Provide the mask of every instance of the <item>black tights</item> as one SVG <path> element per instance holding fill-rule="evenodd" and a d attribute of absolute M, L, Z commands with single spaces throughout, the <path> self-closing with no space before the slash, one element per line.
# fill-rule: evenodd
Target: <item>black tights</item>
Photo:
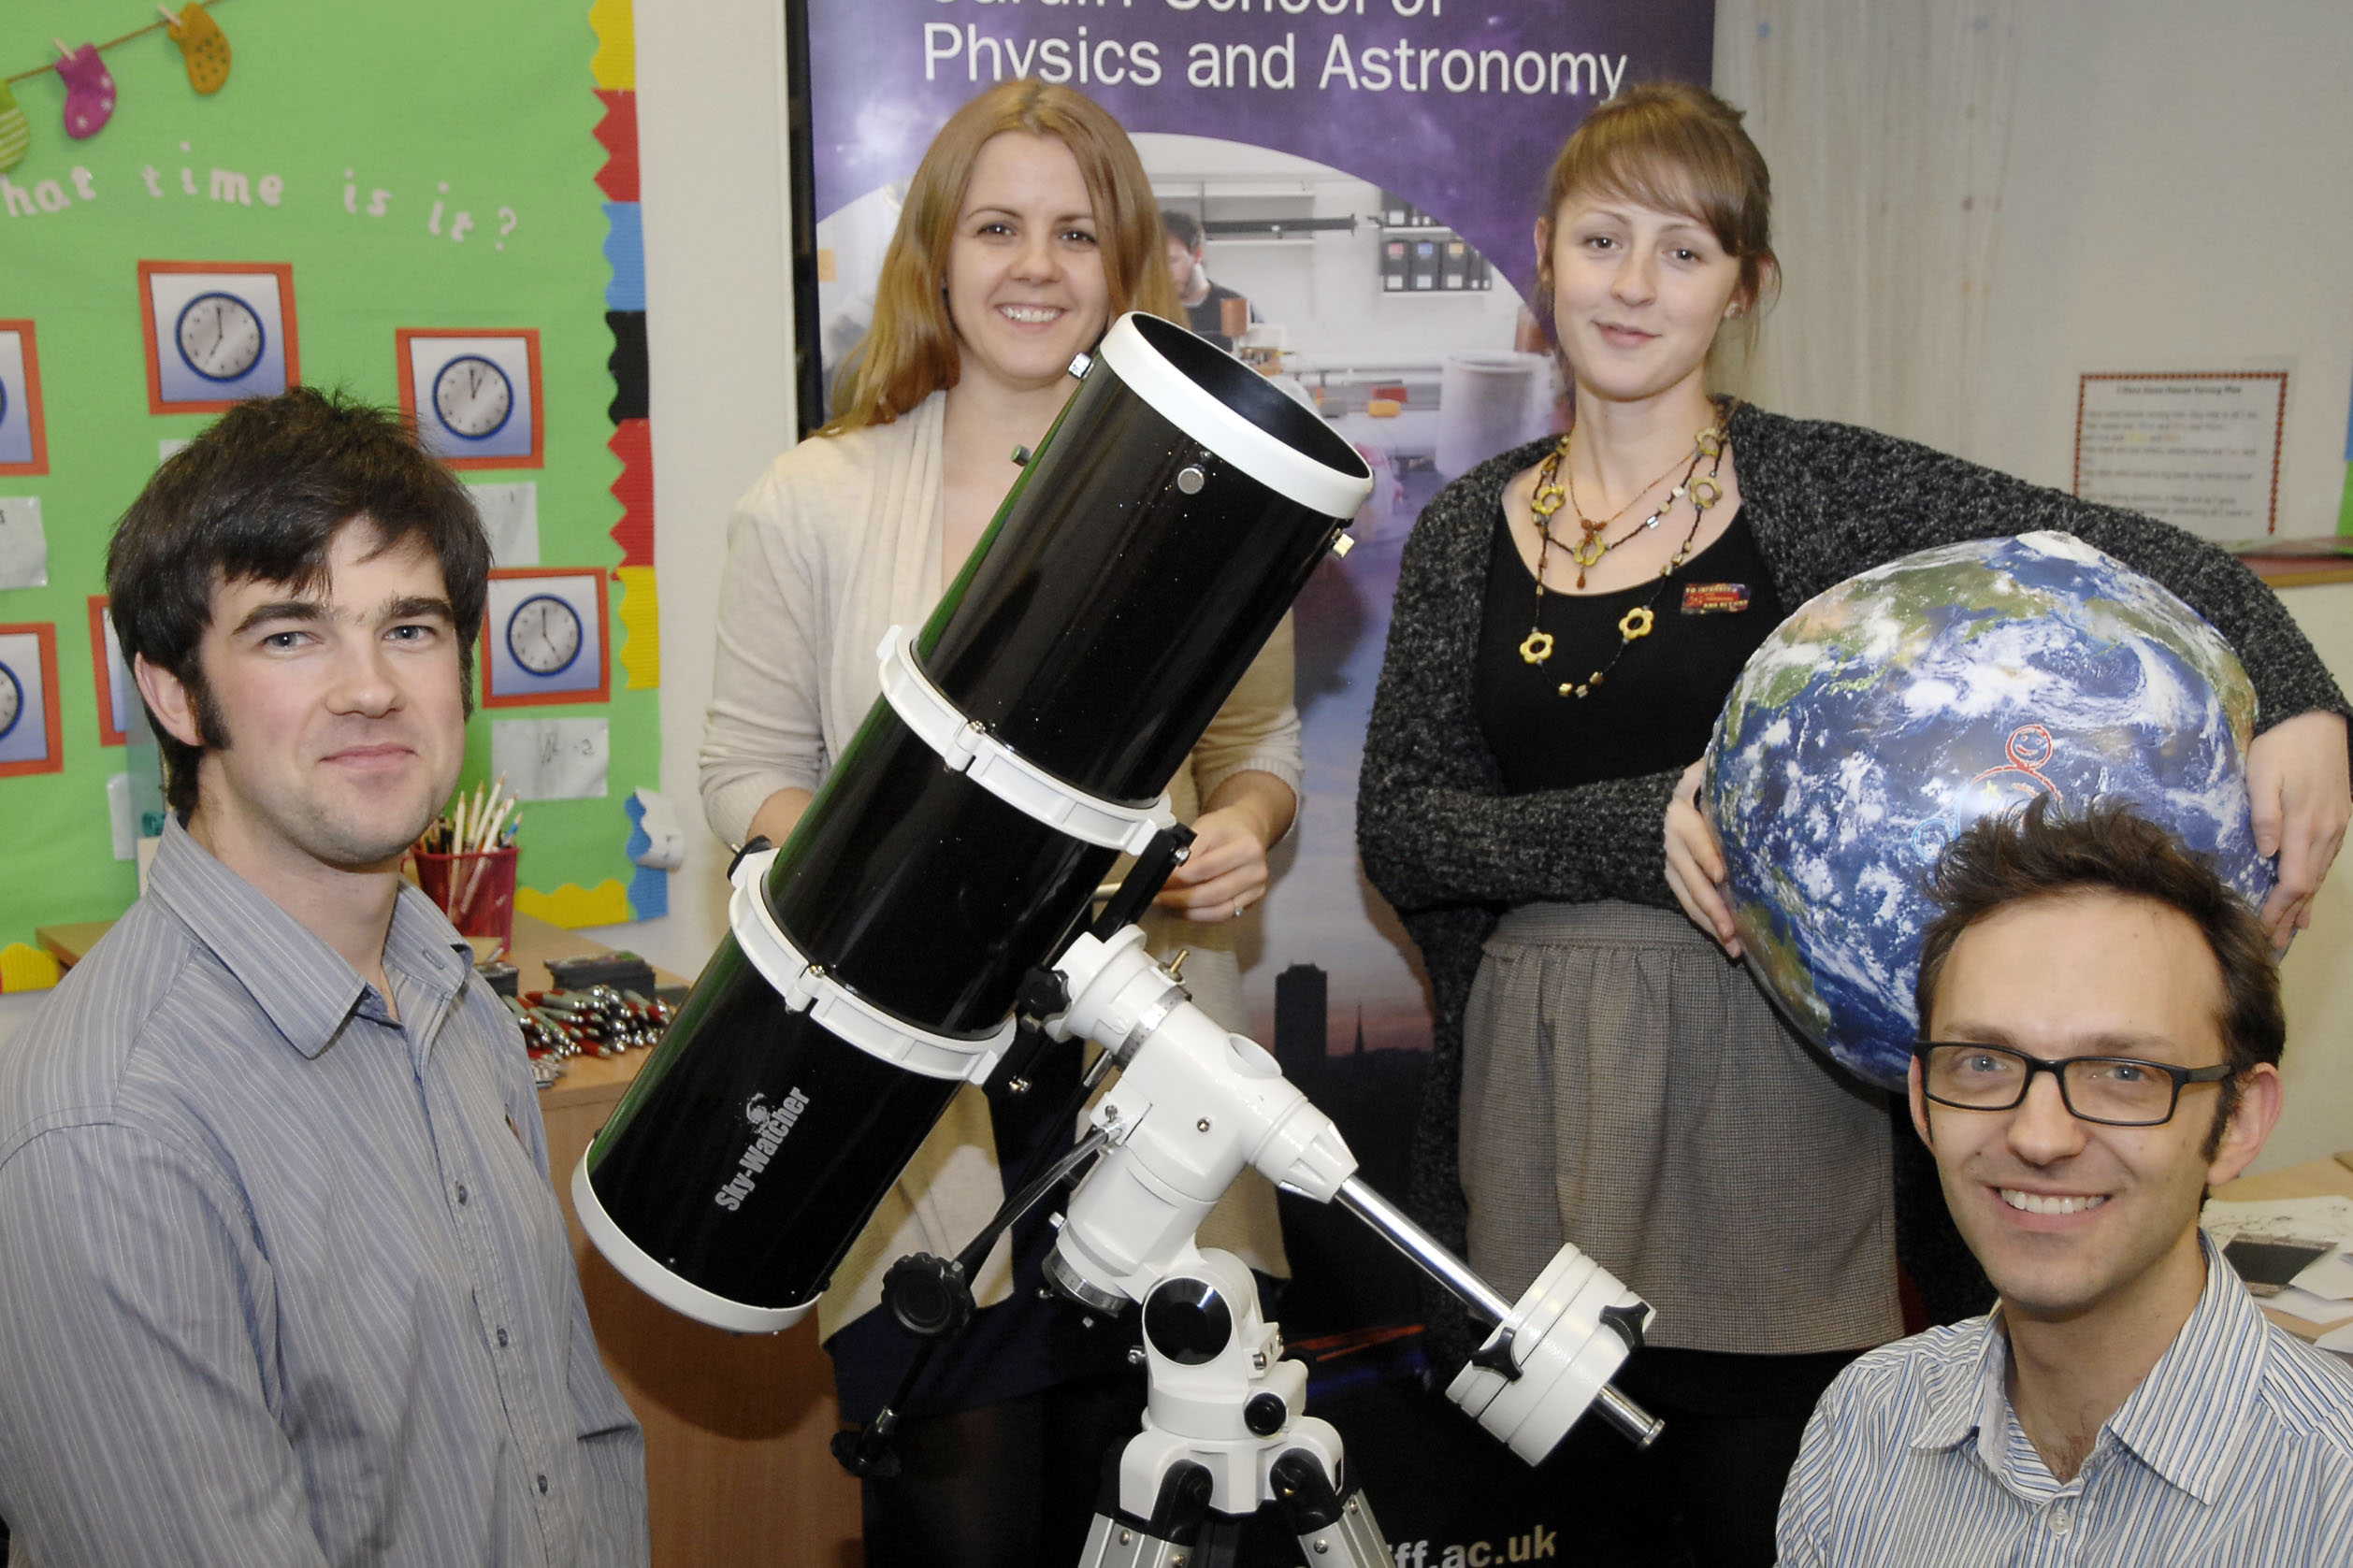
<path fill-rule="evenodd" d="M 1138 1431 L 1146 1388 L 1140 1374 L 1104 1374 L 972 1410 L 906 1420 L 894 1438 L 902 1471 L 892 1480 L 862 1483 L 866 1568 L 1058 1568 L 1077 1563 L 1095 1508 L 1104 1457 Z"/>

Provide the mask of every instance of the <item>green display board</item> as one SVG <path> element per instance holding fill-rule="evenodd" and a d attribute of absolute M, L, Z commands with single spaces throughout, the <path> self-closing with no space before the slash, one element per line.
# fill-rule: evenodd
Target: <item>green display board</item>
<path fill-rule="evenodd" d="M 514 387 L 503 443 L 470 436 L 469 484 L 535 487 L 538 565 L 581 593 L 603 583 L 602 682 L 521 688 L 511 705 L 477 708 L 469 734 L 467 784 L 492 771 L 493 724 L 550 719 L 604 721 L 608 757 L 601 798 L 526 800 L 521 877 L 544 911 L 580 921 L 628 917 L 629 792 L 658 783 L 659 721 L 652 603 L 650 482 L 616 456 L 615 294 L 634 290 L 642 367 L 642 278 L 614 279 L 637 267 L 633 104 L 626 129 L 627 202 L 598 185 L 615 155 L 616 87 L 628 88 L 627 5 L 599 4 L 599 38 L 585 0 L 419 1 L 394 8 L 339 0 L 221 0 L 211 13 L 232 51 L 227 79 L 205 94 L 180 44 L 160 26 L 98 56 L 114 85 L 111 118 L 86 138 L 67 135 L 68 86 L 52 70 L 13 85 L 28 147 L 0 182 L 0 383 L 11 340 L 30 348 L 14 405 L 28 413 L 36 360 L 40 452 L 18 463 L 0 449 L 0 551 L 24 581 L 31 513 L 46 544 L 46 584 L 0 588 L 0 627 L 50 626 L 56 712 L 54 770 L 0 763 L 0 820 L 9 836 L 0 883 L 0 948 L 31 942 L 36 926 L 119 915 L 136 895 L 135 866 L 117 857 L 107 785 L 127 767 L 125 747 L 108 743 L 91 610 L 110 530 L 172 441 L 192 438 L 214 414 L 193 410 L 186 345 L 231 394 L 267 389 L 267 354 L 294 349 L 298 381 L 400 405 L 404 380 L 426 375 L 421 424 L 433 417 L 428 359 L 440 335 L 470 331 L 535 359 L 536 388 Z M 53 42 L 104 44 L 159 18 L 144 0 L 14 0 L 0 15 L 0 76 L 56 62 Z M 253 324 L 267 342 L 256 371 L 230 324 L 185 322 L 212 270 L 285 295 L 282 319 Z M 616 484 L 640 498 L 618 544 Z M 36 654 L 43 639 L 0 632 L 0 648 Z M 538 414 L 525 447 L 512 422 Z M 0 104 L 0 159 L 11 126 Z"/>

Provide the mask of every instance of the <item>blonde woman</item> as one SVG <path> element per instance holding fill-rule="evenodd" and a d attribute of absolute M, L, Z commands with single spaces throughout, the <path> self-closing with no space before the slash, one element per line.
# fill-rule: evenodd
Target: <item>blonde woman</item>
<path fill-rule="evenodd" d="M 1018 471 L 1009 454 L 1040 442 L 1072 390 L 1068 366 L 1129 309 L 1182 320 L 1169 280 L 1158 209 L 1133 145 L 1108 114 L 1077 92 L 1032 80 L 1003 84 L 964 106 L 937 135 L 912 183 L 882 269 L 873 324 L 849 359 L 831 424 L 775 461 L 733 516 L 701 775 L 707 818 L 722 838 L 784 840 L 880 691 L 873 647 L 890 624 L 920 625 L 984 532 Z M 1046 1235 L 1040 1215 L 1000 1243 L 974 1284 L 983 1308 L 965 1336 L 927 1368 L 899 1437 L 902 1474 L 866 1483 L 868 1563 L 1013 1564 L 1076 1561 L 1104 1448 L 1133 1433 L 1143 1388 L 1124 1363 L 1125 1331 L 1016 1296 L 1034 1295 Z M 1191 949 L 1184 977 L 1201 1003 L 1234 1029 L 1245 1028 L 1233 936 L 1268 885 L 1267 852 L 1292 823 L 1302 769 L 1287 620 L 1169 787 L 1197 842 L 1146 926 L 1157 950 Z M 877 1306 L 883 1271 L 910 1251 L 952 1256 L 978 1230 L 1032 1150 L 1071 1136 L 1049 1114 L 1061 1099 L 1043 1082 L 1018 1101 L 964 1090 L 844 1260 L 819 1311 L 846 1419 L 865 1421 L 889 1398 L 916 1345 Z M 1239 1187 L 1203 1234 L 1270 1274 L 1285 1273 L 1271 1187 Z M 1067 1052 L 1049 1062 L 1075 1079 Z"/>

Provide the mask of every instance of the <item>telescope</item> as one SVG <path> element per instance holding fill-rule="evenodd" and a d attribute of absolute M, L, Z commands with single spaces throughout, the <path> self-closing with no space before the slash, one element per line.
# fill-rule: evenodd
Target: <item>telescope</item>
<path fill-rule="evenodd" d="M 635 1286 L 690 1317 L 733 1331 L 776 1332 L 800 1321 L 962 1084 L 988 1082 L 1023 1030 L 1036 1050 L 1095 1042 L 1122 1074 L 1099 1100 L 1046 1274 L 1060 1294 L 1100 1313 L 1140 1302 L 1151 1403 L 1089 1542 L 1089 1565 L 1162 1562 L 1271 1502 L 1283 1507 L 1311 1561 L 1390 1561 L 1331 1426 L 1304 1413 L 1305 1367 L 1286 1358 L 1240 1261 L 1192 1243 L 1199 1222 L 1247 1164 L 1306 1199 L 1342 1204 L 1497 1326 L 1448 1394 L 1533 1463 L 1591 1406 L 1642 1443 L 1659 1428 L 1607 1381 L 1640 1341 L 1650 1308 L 1572 1245 L 1513 1303 L 1363 1183 L 1343 1138 L 1256 1043 L 1209 1020 L 1129 923 L 1186 849 L 1163 790 L 1278 621 L 1372 488 L 1367 466 L 1323 421 L 1239 362 L 1171 323 L 1130 313 L 1070 367 L 1078 386 L 924 626 L 892 629 L 876 651 L 884 690 L 782 847 L 747 849 L 730 871 L 729 929 L 659 1045 L 571 1176 L 575 1209 L 594 1245 Z M 1124 852 L 1137 860 L 1119 897 L 1096 915 L 1097 888 Z"/>

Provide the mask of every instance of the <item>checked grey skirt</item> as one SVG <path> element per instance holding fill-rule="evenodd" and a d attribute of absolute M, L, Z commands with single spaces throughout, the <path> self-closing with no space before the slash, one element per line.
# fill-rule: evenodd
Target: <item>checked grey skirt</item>
<path fill-rule="evenodd" d="M 1565 1240 L 1594 1257 L 1656 1308 L 1650 1344 L 1743 1355 L 1855 1349 L 1898 1336 L 1888 1114 L 1883 1093 L 1842 1073 L 1782 1022 L 1747 975 L 1678 912 L 1607 902 L 1526 905 L 1507 913 L 1488 942 L 1465 1014 L 1460 1171 L 1470 1211 L 1470 1262 L 1515 1300 Z"/>

